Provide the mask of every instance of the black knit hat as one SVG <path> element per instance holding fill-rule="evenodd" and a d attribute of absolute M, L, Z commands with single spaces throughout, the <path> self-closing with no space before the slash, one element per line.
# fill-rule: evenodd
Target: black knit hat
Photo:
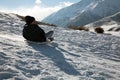
<path fill-rule="evenodd" d="M 26 24 L 30 24 L 36 19 L 34 17 L 30 16 L 26 16 L 25 19 Z"/>

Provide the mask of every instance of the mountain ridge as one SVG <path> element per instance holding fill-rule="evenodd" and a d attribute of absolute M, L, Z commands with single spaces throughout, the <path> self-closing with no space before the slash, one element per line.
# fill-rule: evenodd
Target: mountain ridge
<path fill-rule="evenodd" d="M 120 6 L 119 8 L 120 1 L 118 0 L 114 1 L 112 0 L 81 0 L 81 1 L 70 6 L 62 9 L 55 13 L 54 13 L 51 15 L 45 18 L 43 21 L 55 24 L 55 25 L 63 27 L 67 27 L 71 25 L 76 26 L 83 26 L 85 25 L 93 22 L 103 18 L 114 14 L 120 11 Z"/>
<path fill-rule="evenodd" d="M 111 23 L 120 25 L 120 12 L 116 13 L 110 16 L 108 16 L 99 20 L 94 22 L 87 25 L 85 26 L 92 25 L 94 27 L 98 26 L 107 25 L 111 24 Z"/>

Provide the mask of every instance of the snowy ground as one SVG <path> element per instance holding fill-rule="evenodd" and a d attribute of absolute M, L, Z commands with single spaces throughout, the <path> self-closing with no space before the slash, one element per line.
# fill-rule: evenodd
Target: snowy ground
<path fill-rule="evenodd" d="M 91 32 L 78 31 L 70 30 L 66 30 L 63 28 L 57 28 L 45 27 L 41 26 L 46 32 L 52 30 L 55 32 L 54 36 L 55 40 L 50 44 L 44 44 L 46 45 L 41 44 L 33 43 L 26 42 L 22 36 L 22 29 L 24 24 L 25 23 L 18 20 L 10 19 L 12 18 L 6 18 L 0 17 L 0 80 L 120 80 L 120 37 L 111 35 L 102 34 L 98 34 Z"/>
<path fill-rule="evenodd" d="M 113 21 L 109 22 L 107 24 L 107 22 L 100 26 L 98 26 L 104 29 L 104 34 L 114 35 L 115 36 L 119 36 L 120 38 L 120 31 L 116 31 L 113 29 L 113 31 L 109 31 L 109 29 L 113 28 L 119 29 L 120 27 L 120 22 Z M 91 32 L 96 32 L 94 31 L 95 27 L 92 26 L 95 26 L 94 23 L 92 23 L 87 25 L 84 27 L 89 27 Z"/>

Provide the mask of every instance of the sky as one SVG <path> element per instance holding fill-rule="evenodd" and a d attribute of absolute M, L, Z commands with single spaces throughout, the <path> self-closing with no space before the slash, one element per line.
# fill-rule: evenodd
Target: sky
<path fill-rule="evenodd" d="M 43 19 L 49 15 L 61 9 L 62 8 L 69 6 L 80 1 L 81 0 L 1 0 L 0 5 L 0 12 L 11 13 L 19 14 L 20 15 L 24 16 L 28 15 L 33 16 L 38 20 L 42 20 Z"/>

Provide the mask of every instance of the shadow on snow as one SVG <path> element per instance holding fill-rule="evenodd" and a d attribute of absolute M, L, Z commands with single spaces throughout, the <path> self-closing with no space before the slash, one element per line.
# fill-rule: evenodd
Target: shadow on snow
<path fill-rule="evenodd" d="M 54 60 L 55 65 L 60 68 L 60 70 L 70 75 L 80 75 L 80 74 L 77 70 L 73 68 L 73 66 L 68 63 L 65 59 L 62 52 L 60 51 L 59 50 L 59 49 L 56 43 L 49 45 L 43 44 L 29 43 L 28 44 L 28 45 L 34 47 L 32 48 L 38 51 L 40 51 L 40 53 L 51 59 L 53 62 Z"/>

